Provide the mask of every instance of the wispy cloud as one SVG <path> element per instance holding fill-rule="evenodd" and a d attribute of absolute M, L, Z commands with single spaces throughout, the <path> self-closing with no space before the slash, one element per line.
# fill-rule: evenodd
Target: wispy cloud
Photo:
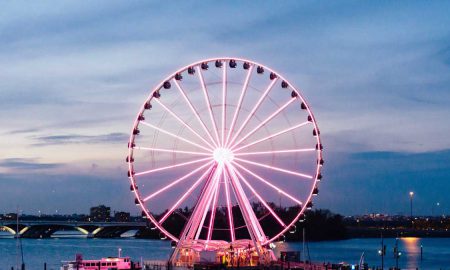
<path fill-rule="evenodd" d="M 37 132 L 41 129 L 37 128 L 28 128 L 24 129 L 15 129 L 5 133 L 4 134 L 16 135 L 17 134 L 24 134 Z"/>
<path fill-rule="evenodd" d="M 61 135 L 41 136 L 32 138 L 38 142 L 33 145 L 35 146 L 60 145 L 69 144 L 88 144 L 111 143 L 123 143 L 127 141 L 129 135 L 124 133 L 108 133 L 110 134 L 94 135 L 79 135 L 75 134 Z"/>
<path fill-rule="evenodd" d="M 20 170 L 21 172 L 26 171 L 42 170 L 51 169 L 57 168 L 63 166 L 63 164 L 57 163 L 45 163 L 39 162 L 39 159 L 27 158 L 8 158 L 6 159 L 0 160 L 0 167 L 7 169 Z"/>

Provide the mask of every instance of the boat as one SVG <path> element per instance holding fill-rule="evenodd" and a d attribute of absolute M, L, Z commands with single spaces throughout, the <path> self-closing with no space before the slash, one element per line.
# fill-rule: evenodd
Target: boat
<path fill-rule="evenodd" d="M 60 270 L 129 270 L 133 269 L 136 270 L 140 270 L 143 268 L 139 262 L 133 262 L 130 257 L 112 257 L 102 258 L 99 260 L 84 260 L 81 255 L 77 253 L 75 261 L 63 261 Z"/>

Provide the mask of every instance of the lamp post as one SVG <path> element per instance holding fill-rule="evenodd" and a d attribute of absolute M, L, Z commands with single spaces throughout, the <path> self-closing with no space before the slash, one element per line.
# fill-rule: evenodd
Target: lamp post
<path fill-rule="evenodd" d="M 384 245 L 384 241 L 383 234 L 381 231 L 381 248 L 382 249 L 378 250 L 378 253 L 381 257 L 381 269 L 384 270 L 384 257 L 386 254 L 386 245 Z"/>
<path fill-rule="evenodd" d="M 394 257 L 396 261 L 396 268 L 395 268 L 396 270 L 399 269 L 398 266 L 398 262 L 401 255 L 401 253 L 398 248 L 398 236 L 397 236 L 394 249 Z"/>
<path fill-rule="evenodd" d="M 412 191 L 409 192 L 410 198 L 410 216 L 412 220 L 413 214 L 413 198 L 414 192 Z"/>
<path fill-rule="evenodd" d="M 414 227 L 413 212 L 413 198 L 414 192 L 412 191 L 409 192 L 410 200 L 410 213 L 411 225 L 412 229 Z"/>

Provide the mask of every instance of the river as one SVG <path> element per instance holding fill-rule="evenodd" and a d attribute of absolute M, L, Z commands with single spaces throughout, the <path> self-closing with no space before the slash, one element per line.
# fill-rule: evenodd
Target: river
<path fill-rule="evenodd" d="M 55 238 L 50 239 L 22 239 L 22 247 L 26 269 L 35 270 L 43 270 L 45 261 L 48 269 L 59 269 L 60 261 L 74 259 L 76 253 L 81 253 L 85 259 L 93 259 L 110 256 L 116 256 L 120 246 L 123 255 L 129 256 L 136 261 L 143 259 L 167 259 L 171 251 L 170 241 L 149 240 L 128 238 L 116 239 Z M 381 265 L 381 259 L 377 252 L 380 247 L 380 239 L 354 239 L 339 241 L 312 242 L 305 245 L 305 250 L 309 250 L 309 257 L 312 261 L 321 262 L 345 262 L 357 264 L 363 252 L 365 261 L 371 266 Z M 399 260 L 399 266 L 403 269 L 450 269 L 450 238 L 400 238 L 398 244 L 402 254 Z M 0 270 L 9 269 L 16 264 L 18 258 L 17 254 L 17 240 L 4 238 L 0 242 Z M 395 261 L 393 257 L 393 250 L 395 243 L 395 239 L 389 238 L 384 240 L 386 246 L 385 267 L 395 266 Z M 275 249 L 276 255 L 281 250 L 295 250 L 299 251 L 303 249 L 302 243 L 284 243 L 278 242 Z M 420 252 L 421 246 L 423 247 L 422 260 Z"/>

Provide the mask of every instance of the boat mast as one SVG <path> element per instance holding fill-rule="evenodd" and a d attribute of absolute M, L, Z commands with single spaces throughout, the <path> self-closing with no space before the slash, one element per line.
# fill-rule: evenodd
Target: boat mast
<path fill-rule="evenodd" d="M 23 265 L 24 264 L 23 251 L 20 234 L 19 227 L 19 206 L 17 206 L 16 219 L 16 235 L 15 233 L 16 241 L 16 265 L 17 269 L 22 269 L 20 268 L 19 267 L 19 253 L 20 251 L 21 265 Z"/>

